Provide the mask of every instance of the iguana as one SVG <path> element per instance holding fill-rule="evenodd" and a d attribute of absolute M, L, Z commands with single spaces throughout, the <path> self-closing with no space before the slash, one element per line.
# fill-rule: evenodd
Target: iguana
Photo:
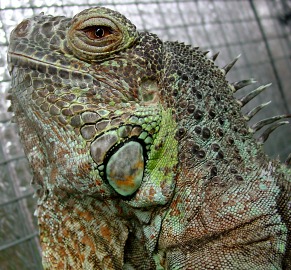
<path fill-rule="evenodd" d="M 232 97 L 235 91 L 254 82 L 250 79 L 230 84 L 225 77 L 236 60 L 221 69 L 210 59 L 200 49 L 176 42 L 162 42 L 156 35 L 146 32 L 138 32 L 133 24 L 118 12 L 100 6 L 84 10 L 72 18 L 47 16 L 43 14 L 22 21 L 11 34 L 8 56 L 10 73 L 12 78 L 11 100 L 14 120 L 18 125 L 23 145 L 34 175 L 33 182 L 37 187 L 38 205 L 37 210 L 44 269 L 283 269 L 291 269 L 290 236 L 290 169 L 276 160 L 270 160 L 263 152 L 262 145 L 273 129 L 287 122 L 278 120 L 289 117 L 285 115 L 263 120 L 249 127 L 248 122 L 265 104 L 258 106 L 244 116 L 240 108 L 268 86 L 262 86 L 240 99 Z M 254 132 L 271 123 L 258 139 L 254 138 Z"/>

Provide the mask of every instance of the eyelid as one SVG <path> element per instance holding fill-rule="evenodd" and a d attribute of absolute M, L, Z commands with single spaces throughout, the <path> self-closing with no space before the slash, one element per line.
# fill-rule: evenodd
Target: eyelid
<path fill-rule="evenodd" d="M 80 28 L 77 30 L 80 30 L 91 27 L 97 26 L 101 26 L 111 28 L 111 29 L 118 28 L 116 24 L 108 19 L 109 18 L 101 17 L 91 17 L 93 18 L 89 18 L 81 23 L 78 28 Z"/>

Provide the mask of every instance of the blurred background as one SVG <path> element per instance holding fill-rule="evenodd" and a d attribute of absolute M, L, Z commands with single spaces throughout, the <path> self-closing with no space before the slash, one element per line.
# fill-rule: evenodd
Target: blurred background
<path fill-rule="evenodd" d="M 107 0 L 109 1 L 83 0 L 74 1 L 66 0 L 0 0 L 0 270 L 37 270 L 42 269 L 37 224 L 34 214 L 36 201 L 33 197 L 33 189 L 30 185 L 31 177 L 30 171 L 18 138 L 17 127 L 10 122 L 11 114 L 6 111 L 10 104 L 5 98 L 10 85 L 10 79 L 7 69 L 6 55 L 10 31 L 25 18 L 33 16 L 41 12 L 54 15 L 62 15 L 70 17 L 86 8 L 98 5 L 102 5 L 120 12 L 128 17 L 139 29 L 156 33 L 163 40 L 178 40 L 210 51 L 210 55 L 220 51 L 217 61 L 219 66 L 223 66 L 241 53 L 239 61 L 226 78 L 232 82 L 253 77 L 258 83 L 240 91 L 237 96 L 242 96 L 259 85 L 271 82 L 272 86 L 247 105 L 246 111 L 261 103 L 272 100 L 272 103 L 254 118 L 253 123 L 267 117 L 291 112 L 291 1 L 284 0 L 228 1 L 187 0 L 143 1 Z M 266 154 L 285 160 L 291 150 L 291 125 L 282 126 L 272 134 L 265 145 Z"/>

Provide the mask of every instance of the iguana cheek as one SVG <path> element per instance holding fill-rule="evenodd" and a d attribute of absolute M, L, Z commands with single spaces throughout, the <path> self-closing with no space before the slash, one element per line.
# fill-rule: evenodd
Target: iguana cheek
<path fill-rule="evenodd" d="M 107 179 L 109 183 L 114 189 L 118 193 L 121 195 L 126 196 L 132 195 L 140 186 L 142 181 L 144 170 L 144 158 L 143 149 L 142 145 L 138 142 L 134 141 L 129 141 L 119 148 L 109 159 L 105 170 Z"/>

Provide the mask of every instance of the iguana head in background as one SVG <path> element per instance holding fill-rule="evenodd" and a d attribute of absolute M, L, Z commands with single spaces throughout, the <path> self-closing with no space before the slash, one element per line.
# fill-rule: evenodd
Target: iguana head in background
<path fill-rule="evenodd" d="M 38 214 L 44 269 L 208 269 L 213 266 L 219 269 L 266 269 L 288 265 L 290 214 L 287 209 L 290 205 L 290 171 L 276 161 L 270 161 L 262 151 L 261 146 L 273 129 L 287 122 L 275 122 L 287 116 L 279 116 L 261 121 L 249 128 L 246 122 L 266 104 L 257 107 L 246 115 L 241 114 L 241 107 L 267 87 L 259 87 L 239 101 L 232 96 L 235 91 L 255 81 L 247 80 L 230 84 L 224 77 L 236 60 L 221 69 L 199 49 L 176 42 L 163 42 L 154 34 L 137 31 L 135 26 L 120 13 L 101 7 L 83 10 L 73 18 L 40 15 L 23 21 L 12 31 L 8 56 L 12 83 L 11 100 L 23 145 L 34 175 L 34 182 L 38 187 Z M 273 122 L 257 140 L 253 136 L 254 132 Z"/>

